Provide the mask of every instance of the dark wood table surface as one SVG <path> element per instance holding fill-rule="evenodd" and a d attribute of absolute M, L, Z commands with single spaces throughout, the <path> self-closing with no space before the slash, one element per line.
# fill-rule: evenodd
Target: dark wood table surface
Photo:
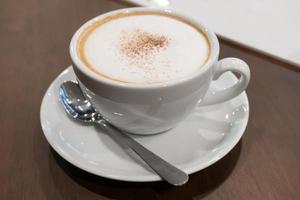
<path fill-rule="evenodd" d="M 40 104 L 43 96 L 48 86 L 60 72 L 70 65 L 68 49 L 71 36 L 82 23 L 91 18 L 102 13 L 119 8 L 131 6 L 116 1 L 98 0 L 0 0 L 0 92 L 0 196 L 0 200 L 15 199 L 47 199 L 55 200 L 68 199 L 72 200 L 81 199 L 233 199 L 300 199 L 300 77 L 299 68 L 260 54 L 221 39 L 221 57 L 234 56 L 244 59 L 250 66 L 252 74 L 252 79 L 247 91 L 250 103 L 250 118 L 245 135 L 235 148 L 225 157 L 215 164 L 201 171 L 190 176 L 189 182 L 181 187 L 172 187 L 163 182 L 147 183 L 130 183 L 110 180 L 92 175 L 73 166 L 64 160 L 50 148 L 42 132 L 39 119 Z"/>

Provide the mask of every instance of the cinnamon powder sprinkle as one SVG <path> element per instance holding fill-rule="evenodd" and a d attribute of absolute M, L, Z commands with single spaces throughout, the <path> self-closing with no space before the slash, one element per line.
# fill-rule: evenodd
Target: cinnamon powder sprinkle
<path fill-rule="evenodd" d="M 135 29 L 134 31 L 129 34 L 128 33 L 124 33 L 123 37 L 121 37 L 120 50 L 121 54 L 125 55 L 127 58 L 132 59 L 142 59 L 162 50 L 166 49 L 169 44 L 170 40 L 168 37 L 162 35 L 149 33 L 139 29 Z"/>

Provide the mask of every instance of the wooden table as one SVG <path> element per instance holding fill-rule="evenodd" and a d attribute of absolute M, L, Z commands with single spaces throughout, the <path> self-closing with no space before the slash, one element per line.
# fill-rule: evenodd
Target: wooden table
<path fill-rule="evenodd" d="M 72 200 L 81 199 L 228 199 L 300 199 L 300 74 L 297 67 L 286 64 L 221 39 L 221 57 L 233 56 L 241 58 L 248 62 L 251 68 L 252 76 L 251 84 L 247 90 L 250 102 L 250 120 L 244 137 L 228 155 L 215 164 L 208 168 L 190 176 L 190 181 L 183 187 L 172 187 L 163 182 L 149 183 L 131 183 L 114 181 L 92 175 L 73 166 L 64 160 L 50 148 L 41 130 L 39 118 L 40 104 L 44 93 L 49 85 L 58 74 L 70 64 L 68 49 L 70 39 L 75 30 L 85 21 L 102 13 L 129 5 L 121 4 L 116 1 L 96 0 L 29 0 L 25 1 L 11 0 L 0 0 L 0 7 L 0 80 L 0 103 L 1 107 L 0 120 L 0 200 L 17 199 L 49 199 L 53 200 L 68 199 Z"/>

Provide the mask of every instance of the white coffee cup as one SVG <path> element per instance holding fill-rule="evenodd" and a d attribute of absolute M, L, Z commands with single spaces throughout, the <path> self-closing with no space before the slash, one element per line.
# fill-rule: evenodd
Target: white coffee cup
<path fill-rule="evenodd" d="M 166 131 L 174 127 L 187 116 L 198 104 L 205 105 L 220 103 L 231 99 L 238 95 L 246 89 L 250 79 L 250 71 L 248 65 L 243 61 L 237 58 L 226 58 L 218 61 L 219 51 L 219 43 L 215 34 L 204 26 L 193 20 L 169 10 L 164 10 L 149 8 L 125 8 L 127 9 L 116 10 L 96 17 L 81 26 L 74 35 L 71 41 L 70 48 L 70 53 L 74 70 L 81 88 L 88 99 L 90 99 L 94 106 L 110 123 L 123 130 L 132 133 L 144 135 L 158 133 Z M 204 32 L 209 40 L 210 48 L 210 55 L 206 63 L 196 72 L 182 78 L 166 82 L 149 84 L 130 84 L 116 81 L 102 77 L 92 71 L 81 61 L 77 51 L 77 47 L 80 34 L 89 26 L 96 21 L 106 17 L 115 15 L 124 12 L 128 13 L 135 12 L 152 12 L 163 13 L 181 18 L 196 26 Z M 218 79 L 225 71 L 232 71 L 241 75 L 238 81 L 231 87 L 214 93 L 214 94 L 205 96 L 212 81 Z"/>

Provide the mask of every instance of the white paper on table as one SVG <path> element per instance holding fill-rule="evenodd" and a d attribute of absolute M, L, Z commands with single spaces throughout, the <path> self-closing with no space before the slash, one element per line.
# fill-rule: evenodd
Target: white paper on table
<path fill-rule="evenodd" d="M 176 11 L 200 21 L 221 36 L 237 42 L 246 46 L 260 51 L 300 67 L 300 0 L 124 0 L 142 6 L 161 7 Z"/>

